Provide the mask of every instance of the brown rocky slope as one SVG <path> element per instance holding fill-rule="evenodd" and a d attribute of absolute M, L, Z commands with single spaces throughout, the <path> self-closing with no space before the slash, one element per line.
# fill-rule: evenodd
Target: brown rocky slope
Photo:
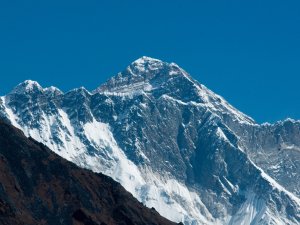
<path fill-rule="evenodd" d="M 116 224 L 121 225 L 168 225 L 175 224 L 160 216 L 154 209 L 149 209 L 139 202 L 119 184 L 110 178 L 101 174 L 96 174 L 88 170 L 80 168 L 60 157 L 43 145 L 30 138 L 26 138 L 22 132 L 16 128 L 0 120 L 0 224 L 17 225 L 22 224 L 26 225 L 37 224 L 61 224 L 112 225 Z"/>

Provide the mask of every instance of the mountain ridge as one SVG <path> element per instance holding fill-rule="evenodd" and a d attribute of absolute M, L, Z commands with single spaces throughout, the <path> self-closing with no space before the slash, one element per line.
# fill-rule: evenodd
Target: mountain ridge
<path fill-rule="evenodd" d="M 14 88 L 13 87 L 12 93 L 19 86 L 28 86 L 26 85 L 32 86 L 32 85 L 37 87 L 37 89 L 45 91 L 52 91 L 52 92 L 56 91 L 62 94 L 64 94 L 78 90 L 83 90 L 89 94 L 92 95 L 99 93 L 104 94 L 102 93 L 108 94 L 111 92 L 103 90 L 103 86 L 104 86 L 112 79 L 114 79 L 120 75 L 122 73 L 119 73 L 115 76 L 113 76 L 100 85 L 95 89 L 93 90 L 89 90 L 82 86 L 78 88 L 73 88 L 69 90 L 64 92 L 62 91 L 58 88 L 54 86 L 47 87 L 43 88 L 37 81 L 28 79 L 20 83 Z M 133 67 L 137 64 L 139 64 L 142 69 L 146 65 L 152 63 L 150 62 L 154 62 L 166 65 L 171 65 L 177 67 L 182 72 L 184 72 L 184 76 L 188 77 L 189 80 L 194 83 L 204 87 L 207 89 L 204 85 L 195 80 L 185 71 L 181 68 L 175 63 L 174 62 L 168 63 L 158 59 L 151 57 L 147 56 L 143 56 L 133 61 L 123 72 L 127 70 L 132 66 Z M 287 117 L 287 118 L 276 121 L 272 123 L 270 122 L 264 122 L 260 123 L 260 125 L 267 124 L 273 124 L 278 123 L 282 121 L 290 120 L 297 121 L 295 122 L 300 121 L 300 119 L 295 119 Z M 222 96 L 218 95 L 217 96 L 221 98 L 225 101 Z M 252 118 L 248 116 L 252 121 L 256 123 Z M 144 81 L 148 81 L 146 78 Z"/>
<path fill-rule="evenodd" d="M 122 72 L 109 80 L 91 93 L 83 88 L 52 97 L 42 93 L 33 93 L 9 94 L 1 98 L 0 115 L 20 127 L 26 134 L 45 144 L 60 155 L 82 167 L 102 172 L 118 181 L 136 197 L 150 207 L 154 207 L 163 215 L 176 222 L 182 221 L 186 224 L 247 224 L 247 222 L 255 224 L 299 224 L 299 214 L 297 173 L 299 154 L 296 150 L 300 144 L 299 126 L 297 122 L 266 126 L 257 124 L 254 120 L 237 110 L 221 97 L 193 79 L 182 69 L 161 61 L 155 61 L 153 66 L 147 64 L 150 59 L 143 58 L 134 62 Z M 287 146 L 282 151 L 278 151 L 279 146 Z M 116 84 L 122 88 L 116 90 Z M 283 158 L 290 159 L 283 162 Z M 129 75 L 134 77 L 128 80 Z M 132 88 L 127 87 L 134 84 Z"/>

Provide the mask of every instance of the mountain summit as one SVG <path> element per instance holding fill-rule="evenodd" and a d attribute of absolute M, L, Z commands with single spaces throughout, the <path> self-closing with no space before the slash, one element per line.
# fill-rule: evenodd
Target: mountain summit
<path fill-rule="evenodd" d="M 42 87 L 37 81 L 29 80 L 25 80 L 25 81 L 17 85 L 9 94 L 13 95 L 16 94 L 21 94 L 21 95 L 25 93 L 41 93 L 41 92 L 50 94 L 54 94 L 58 95 L 59 94 L 63 94 L 63 92 L 57 88 L 53 86 L 45 88 Z"/>
<path fill-rule="evenodd" d="M 11 92 L 12 93 L 24 93 L 38 91 L 42 91 L 43 89 L 38 82 L 30 80 L 25 80 L 25 81 L 16 86 Z"/>
<path fill-rule="evenodd" d="M 23 130 L 25 134 L 43 143 L 58 154 L 82 167 L 106 174 L 120 183 L 139 200 L 148 206 L 153 207 L 162 215 L 175 222 L 183 221 L 185 225 L 206 224 L 238 225 L 243 224 L 300 224 L 300 159 L 300 122 L 290 120 L 273 124 L 258 124 L 252 119 L 235 108 L 224 99 L 193 79 L 189 74 L 174 63 L 169 63 L 143 56 L 129 65 L 124 71 L 117 74 L 91 93 L 82 88 L 57 95 L 48 95 L 45 91 L 37 92 L 13 92 L 0 98 L 0 116 Z"/>
<path fill-rule="evenodd" d="M 140 91 L 141 90 L 146 91 L 150 91 L 161 86 L 166 82 L 173 77 L 180 76 L 186 76 L 186 73 L 178 66 L 174 63 L 167 63 L 160 60 L 144 56 L 143 56 L 130 64 L 125 70 L 109 80 L 94 91 L 95 92 L 101 92 L 106 91 L 110 92 L 125 93 Z"/>
<path fill-rule="evenodd" d="M 149 94 L 158 98 L 170 97 L 175 100 L 186 102 L 191 102 L 201 104 L 218 114 L 221 113 L 226 114 L 230 117 L 234 115 L 238 120 L 250 123 L 254 123 L 253 119 L 243 114 L 233 107 L 220 96 L 214 93 L 195 80 L 185 71 L 176 64 L 164 62 L 160 60 L 144 56 L 136 60 L 127 67 L 124 71 L 119 73 L 97 88 L 93 93 L 104 93 L 107 95 L 125 95 L 129 96 L 138 95 L 147 95 Z"/>

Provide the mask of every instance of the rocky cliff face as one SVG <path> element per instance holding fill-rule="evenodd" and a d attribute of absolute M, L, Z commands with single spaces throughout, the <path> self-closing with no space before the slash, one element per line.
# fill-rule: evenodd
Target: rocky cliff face
<path fill-rule="evenodd" d="M 296 121 L 291 119 L 286 119 L 285 121 L 281 121 L 274 124 L 265 124 L 258 126 L 253 126 L 247 129 L 247 132 L 252 134 L 241 138 L 249 157 L 254 163 L 258 165 L 268 174 L 288 190 L 298 197 L 300 197 L 300 181 L 299 183 L 300 176 L 299 172 L 300 164 L 300 121 Z"/>
<path fill-rule="evenodd" d="M 168 63 L 147 57 L 142 57 L 131 64 L 124 70 L 92 92 L 80 88 L 64 93 L 55 88 L 43 88 L 36 82 L 26 81 L 1 98 L 0 115 L 24 131 L 26 135 L 42 142 L 60 155 L 82 167 L 98 172 L 100 171 L 118 181 L 136 197 L 150 207 L 154 207 L 163 215 L 176 222 L 182 221 L 187 224 L 300 224 L 299 182 L 297 178 L 299 174 L 300 145 L 299 122 L 290 120 L 273 124 L 258 125 L 254 120 L 240 112 L 228 103 L 224 99 L 193 79 L 187 72 L 174 63 Z"/>
<path fill-rule="evenodd" d="M 7 224 L 83 224 L 88 225 L 123 224 L 134 224 L 138 225 L 143 224 L 164 224 L 168 225 L 175 224 L 163 218 L 153 209 L 148 209 L 139 202 L 119 184 L 114 181 L 110 178 L 101 174 L 96 174 L 88 170 L 80 168 L 60 157 L 51 151 L 46 146 L 31 139 L 27 139 L 21 131 L 1 121 L 0 122 L 0 224 Z"/>

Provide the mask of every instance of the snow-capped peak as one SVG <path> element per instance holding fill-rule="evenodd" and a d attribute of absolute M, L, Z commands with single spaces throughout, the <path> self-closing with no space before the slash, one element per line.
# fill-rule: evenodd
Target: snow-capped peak
<path fill-rule="evenodd" d="M 53 86 L 49 86 L 51 87 L 47 87 L 43 89 L 44 93 L 49 96 L 53 97 L 64 94 L 61 90 Z"/>
<path fill-rule="evenodd" d="M 153 63 L 162 63 L 162 62 L 161 60 L 146 56 L 143 56 L 139 58 L 132 63 L 134 64 L 138 64 Z"/>
<path fill-rule="evenodd" d="M 20 85 L 24 86 L 27 90 L 30 90 L 36 87 L 37 88 L 42 89 L 42 88 L 38 82 L 37 81 L 29 80 L 25 80 L 25 81 L 19 84 Z"/>
<path fill-rule="evenodd" d="M 36 81 L 30 80 L 25 80 L 17 85 L 9 94 L 18 94 L 33 93 L 35 92 L 40 93 L 44 93 L 48 95 L 60 95 L 64 93 L 59 89 L 56 87 L 52 86 L 44 88 Z"/>
<path fill-rule="evenodd" d="M 145 56 L 144 56 L 140 58 L 131 63 L 127 68 L 127 71 L 128 69 L 130 73 L 128 73 L 134 76 L 139 75 L 141 74 L 139 73 L 146 73 L 150 71 L 157 70 L 161 69 L 166 63 L 163 62 L 163 61 L 153 58 Z"/>
<path fill-rule="evenodd" d="M 292 124 L 300 123 L 300 120 L 296 120 L 292 118 L 288 118 L 290 117 L 286 118 L 282 120 L 277 121 L 275 124 L 276 125 Z M 273 124 L 268 124 L 271 125 Z"/>
<path fill-rule="evenodd" d="M 56 91 L 61 92 L 63 92 L 61 90 L 56 87 L 52 86 L 44 88 L 44 91 L 51 92 L 58 92 Z"/>
<path fill-rule="evenodd" d="M 26 80 L 22 83 L 25 85 L 26 85 L 26 87 L 31 89 L 35 87 L 41 88 L 40 84 L 36 81 L 30 80 Z"/>
<path fill-rule="evenodd" d="M 83 95 L 91 95 L 91 93 L 84 87 L 82 86 L 78 88 L 75 88 L 67 92 L 66 94 L 75 93 L 79 93 Z"/>
<path fill-rule="evenodd" d="M 153 89 L 148 87 L 153 86 L 154 82 L 157 88 L 158 87 L 165 82 L 172 76 L 179 75 L 185 76 L 182 69 L 174 63 L 169 63 L 161 61 L 161 60 L 145 56 L 144 56 L 132 62 L 124 71 L 119 73 L 115 76 L 110 79 L 105 83 L 96 89 L 93 93 L 100 92 L 110 92 L 125 93 L 128 91 L 131 93 L 137 91 L 145 90 L 148 91 Z"/>
<path fill-rule="evenodd" d="M 22 93 L 38 91 L 43 91 L 43 89 L 39 83 L 35 81 L 31 80 L 25 80 L 25 81 L 19 84 L 13 89 L 11 93 Z"/>

